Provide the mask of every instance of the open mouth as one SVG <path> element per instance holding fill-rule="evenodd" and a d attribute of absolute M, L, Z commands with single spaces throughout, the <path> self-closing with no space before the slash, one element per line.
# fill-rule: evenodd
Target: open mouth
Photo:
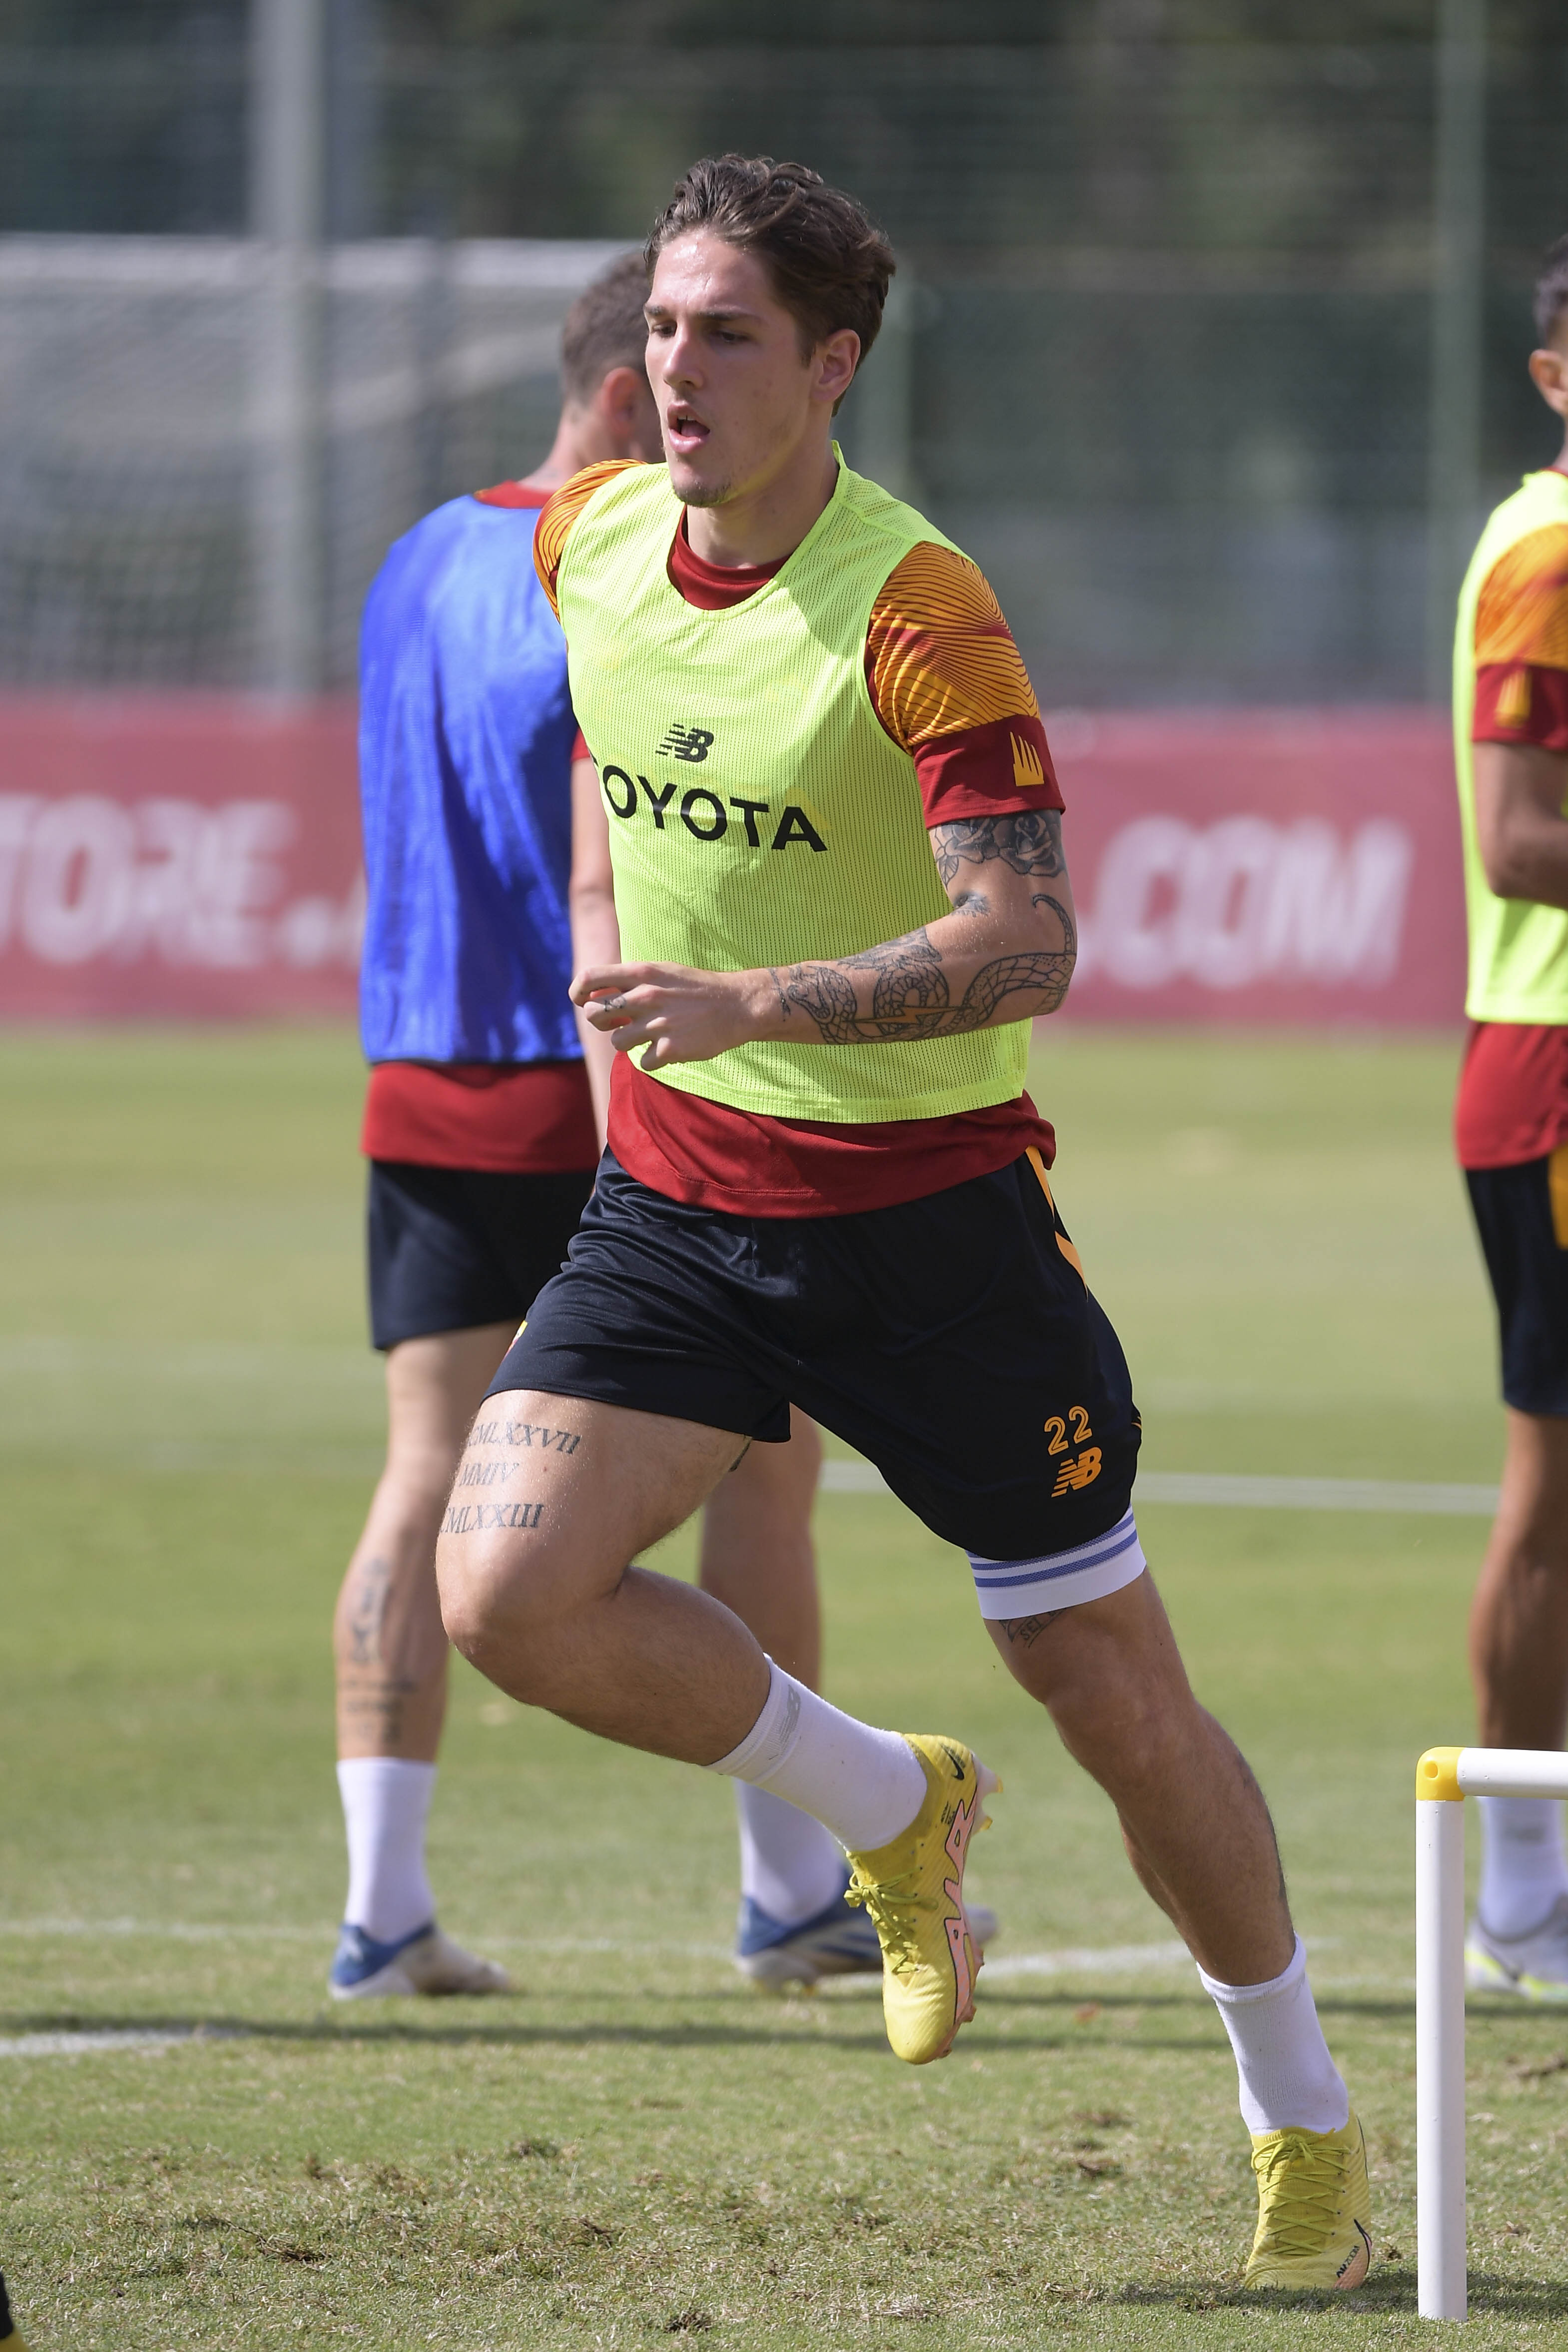
<path fill-rule="evenodd" d="M 665 413 L 667 446 L 673 450 L 685 454 L 700 448 L 709 436 L 710 427 L 692 409 L 683 404 L 672 405 Z"/>

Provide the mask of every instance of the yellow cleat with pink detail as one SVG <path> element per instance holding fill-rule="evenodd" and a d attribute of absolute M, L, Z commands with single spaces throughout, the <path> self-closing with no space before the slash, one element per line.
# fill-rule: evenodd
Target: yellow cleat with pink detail
<path fill-rule="evenodd" d="M 962 1743 L 941 1736 L 904 1735 L 927 1780 L 927 1797 L 911 1827 L 879 1850 L 849 1853 L 852 1875 L 845 1900 L 865 1907 L 876 1927 L 883 1960 L 883 2009 L 888 2039 L 895 2054 L 915 2065 L 946 2055 L 960 2027 L 974 2016 L 974 1981 L 983 1959 L 963 1903 L 963 1880 L 969 1842 L 975 1831 L 989 1824 L 981 1802 L 1002 1784 Z"/>

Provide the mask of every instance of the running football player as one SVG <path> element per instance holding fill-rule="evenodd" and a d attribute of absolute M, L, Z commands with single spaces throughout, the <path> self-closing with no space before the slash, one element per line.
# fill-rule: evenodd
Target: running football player
<path fill-rule="evenodd" d="M 1568 1723 L 1568 442 L 1551 467 L 1531 473 L 1487 522 L 1462 591 L 1455 656 L 1455 719 L 1469 933 L 1468 1013 L 1473 1024 L 1456 1107 L 1456 1139 L 1499 1314 L 1506 1433 L 1501 1496 L 1472 1607 L 1470 1653 L 1480 1740 L 1489 1746 L 1557 1748 Z M 1568 1869 L 1561 1804 L 1552 1800 L 1482 1798 L 1483 1860 L 1478 1904 L 1466 1945 L 1469 1983 L 1546 2002 L 1568 2003 Z M 1547 407 L 1568 421 L 1568 237 L 1553 247 L 1536 292 L 1537 342 L 1528 370 Z"/>
<path fill-rule="evenodd" d="M 592 461 L 660 456 L 658 419 L 643 368 L 645 271 L 619 262 L 574 305 L 563 336 L 564 404 L 551 453 L 532 475 L 437 509 L 394 546 L 369 596 L 362 648 L 361 774 L 369 903 L 362 982 L 362 1038 L 371 1066 L 362 1140 L 370 1164 L 369 1247 L 372 1339 L 386 1353 L 389 1428 L 387 1463 L 341 1591 L 335 1627 L 340 1790 L 350 1859 L 345 1919 L 329 1979 L 335 1998 L 505 1990 L 504 1971 L 456 1946 L 438 1926 L 425 1861 L 425 1829 L 446 1697 L 447 1654 L 433 1571 L 436 1528 L 476 1408 L 535 1293 L 560 1265 L 592 1183 L 599 1142 L 568 989 L 572 715 L 561 633 L 533 568 L 533 532 L 551 489 Z M 819 1619 L 810 1518 L 821 1450 L 813 1424 L 797 1413 L 791 1444 L 760 1449 L 711 1499 L 704 1526 L 701 1575 L 809 1685 L 817 1679 Z M 874 1929 L 844 1898 L 848 1870 L 826 1828 L 764 1790 L 740 1789 L 742 1903 L 736 1958 L 747 1976 L 775 1984 L 882 1967 Z"/>
<path fill-rule="evenodd" d="M 840 1838 L 883 1943 L 884 2014 L 893 2048 L 916 2064 L 943 2056 L 973 2011 L 976 1955 L 961 1882 L 993 1778 L 961 1739 L 873 1728 L 802 1686 L 711 1596 L 627 1564 L 716 1486 L 746 1447 L 785 1439 L 793 1402 L 860 1448 L 932 1530 L 967 1551 L 991 1640 L 1117 1807 L 1134 1868 L 1191 1948 L 1235 2047 L 1260 2200 L 1249 2284 L 1353 2287 L 1371 2257 L 1363 2137 L 1320 2030 L 1264 1802 L 1237 1748 L 1192 1696 L 1143 1554 L 1130 1502 L 1140 1430 L 1125 1362 L 1051 1202 L 1052 1133 L 1023 1091 L 1030 1019 L 1062 1002 L 1077 944 L 1051 757 L 1026 673 L 984 578 L 928 521 L 842 465 L 831 422 L 878 329 L 894 257 L 859 206 L 802 167 L 729 156 L 691 169 L 649 240 L 648 360 L 669 469 L 596 467 L 560 489 L 540 520 L 536 560 L 566 629 L 573 698 L 608 810 L 623 955 L 578 973 L 572 994 L 617 1046 L 607 1155 L 567 1267 L 546 1286 L 490 1386 L 443 1524 L 437 1562 L 448 1633 L 501 1688 L 610 1738 L 714 1769 L 798 1804 Z"/>

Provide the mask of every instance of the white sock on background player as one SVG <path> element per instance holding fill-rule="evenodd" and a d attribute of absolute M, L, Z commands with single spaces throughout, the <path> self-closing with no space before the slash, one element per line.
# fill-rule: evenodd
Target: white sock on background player
<path fill-rule="evenodd" d="M 397 1942 L 434 1919 L 434 1906 L 424 1858 L 425 1827 L 437 1769 L 435 1764 L 392 1758 L 363 1758 L 340 1761 L 337 1769 L 349 1848 L 350 1879 L 343 1919 L 380 1943 Z"/>
<path fill-rule="evenodd" d="M 1568 1894 L 1568 1855 L 1564 1847 L 1563 1806 L 1558 1799 L 1494 1798 L 1479 1799 L 1482 1821 L 1482 1861 L 1478 1904 L 1479 1921 L 1492 1935 L 1503 1938 L 1522 1937 L 1542 1926 L 1560 1897 Z"/>
<path fill-rule="evenodd" d="M 769 1661 L 772 1680 L 763 1709 L 747 1737 L 710 1769 L 780 1797 L 821 1822 L 848 1849 L 868 1852 L 884 1844 L 910 1825 L 925 1800 L 926 1783 L 923 1767 L 906 1741 L 895 1733 L 875 1729 L 841 1712 Z"/>
<path fill-rule="evenodd" d="M 1216 2003 L 1232 2046 L 1239 2070 L 1241 2114 L 1249 2130 L 1256 2134 L 1295 2127 L 1321 2133 L 1342 2129 L 1349 2119 L 1349 2094 L 1326 2046 L 1307 1976 L 1305 1947 L 1298 1936 L 1291 1962 L 1276 1979 L 1252 1986 L 1228 1986 L 1198 1970 L 1200 1980 Z"/>
<path fill-rule="evenodd" d="M 768 1790 L 737 1780 L 736 1787 L 739 1831 L 741 1894 L 771 1919 L 791 1927 L 821 1914 L 842 1894 L 845 1866 L 843 1852 L 829 1831 L 809 1814 Z"/>

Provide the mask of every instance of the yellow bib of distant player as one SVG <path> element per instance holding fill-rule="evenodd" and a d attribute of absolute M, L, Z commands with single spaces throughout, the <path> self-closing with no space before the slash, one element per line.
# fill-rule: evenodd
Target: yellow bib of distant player
<path fill-rule="evenodd" d="M 771 582 L 727 612 L 694 609 L 667 579 L 667 557 L 682 512 L 663 467 L 628 468 L 593 495 L 572 527 L 558 579 L 574 709 L 596 759 L 609 818 L 623 959 L 725 971 L 841 958 L 911 931 L 952 911 L 935 866 L 913 761 L 885 733 L 869 698 L 863 655 L 872 606 L 890 573 L 916 543 L 950 544 L 914 510 L 841 467 L 833 497 L 811 531 Z M 653 1074 L 669 1087 L 768 1117 L 828 1122 L 871 1122 L 934 1117 L 1014 1099 L 1025 1082 L 1030 1024 L 1024 1022 L 952 1038 L 883 1044 L 758 1043 Z"/>
<path fill-rule="evenodd" d="M 1495 509 L 1483 530 L 1461 590 L 1454 660 L 1455 751 L 1462 823 L 1469 938 L 1468 1016 L 1479 1022 L 1568 1025 L 1568 912 L 1534 902 L 1500 898 L 1490 889 L 1476 837 L 1472 726 L 1476 679 L 1475 641 L 1477 609 L 1485 581 L 1507 549 L 1545 526 L 1568 522 L 1568 478 L 1553 470 L 1527 475 L 1520 489 Z"/>

